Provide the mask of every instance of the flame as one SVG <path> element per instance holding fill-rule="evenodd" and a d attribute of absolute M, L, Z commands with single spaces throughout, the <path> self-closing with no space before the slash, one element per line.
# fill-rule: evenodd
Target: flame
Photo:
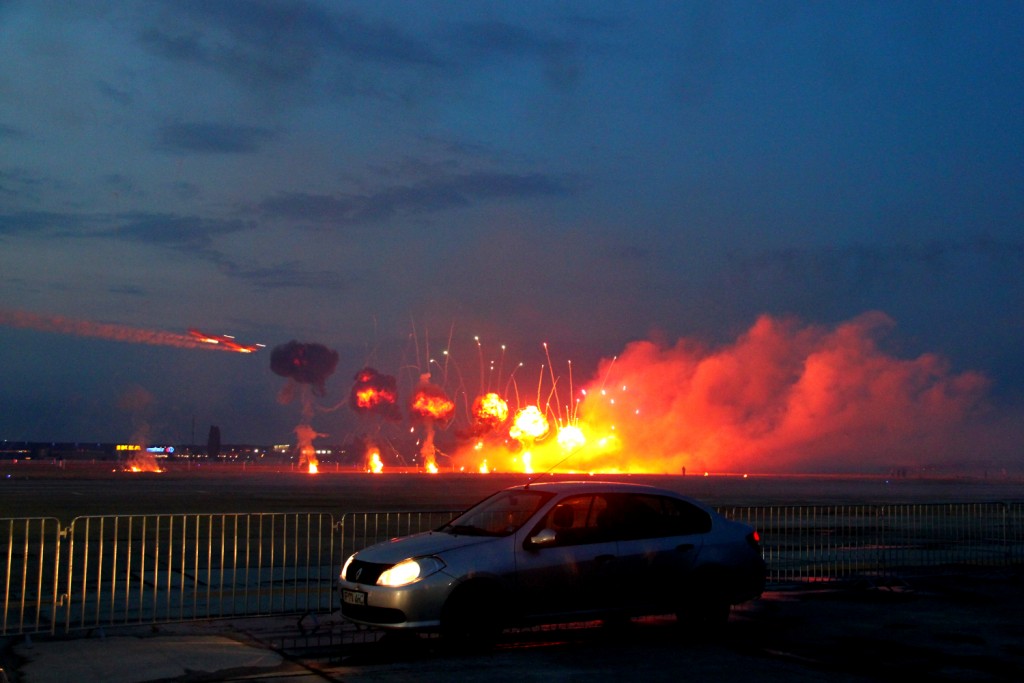
<path fill-rule="evenodd" d="M 472 410 L 474 418 L 478 424 L 488 427 L 493 427 L 502 423 L 508 418 L 509 410 L 507 402 L 498 393 L 490 392 L 477 397 L 474 402 Z"/>
<path fill-rule="evenodd" d="M 539 439 L 546 435 L 550 428 L 548 421 L 542 412 L 535 405 L 529 405 L 519 411 L 516 415 L 512 426 L 509 432 L 510 436 L 515 439 Z"/>
<path fill-rule="evenodd" d="M 490 472 L 486 458 L 481 464 L 479 468 L 479 472 L 482 474 L 487 474 Z"/>
<path fill-rule="evenodd" d="M 426 463 L 425 468 L 427 473 L 432 474 L 437 474 L 439 470 L 437 465 L 435 461 L 431 460 Z"/>
<path fill-rule="evenodd" d="M 140 449 L 132 452 L 128 458 L 125 465 L 124 470 L 136 473 L 145 472 L 155 472 L 159 473 L 164 471 L 158 463 L 156 457 L 151 454 Z"/>
<path fill-rule="evenodd" d="M 420 391 L 414 396 L 412 404 L 412 410 L 419 418 L 440 421 L 448 421 L 452 416 L 455 409 L 455 403 L 443 395 L 438 395 L 424 391 Z"/>
<path fill-rule="evenodd" d="M 151 472 L 160 473 L 165 471 L 157 465 L 150 466 L 142 466 L 135 464 L 126 467 L 124 471 L 135 473 L 147 472 Z"/>
<path fill-rule="evenodd" d="M 383 463 L 381 459 L 379 449 L 373 448 L 369 451 L 368 458 L 368 463 L 367 467 L 369 472 L 374 473 L 381 473 L 383 469 Z"/>
<path fill-rule="evenodd" d="M 394 404 L 397 401 L 395 395 L 388 390 L 372 386 L 367 386 L 356 390 L 355 394 L 357 407 L 366 410 L 372 410 L 378 406 Z"/>
<path fill-rule="evenodd" d="M 318 461 L 313 441 L 316 437 L 325 435 L 316 432 L 309 424 L 300 424 L 294 430 L 298 440 L 297 449 L 299 456 L 298 467 L 301 468 L 305 465 L 309 474 L 316 474 L 318 471 Z"/>
<path fill-rule="evenodd" d="M 557 441 L 561 447 L 567 451 L 572 451 L 582 447 L 586 442 L 586 438 L 581 428 L 575 425 L 568 425 L 558 430 Z"/>

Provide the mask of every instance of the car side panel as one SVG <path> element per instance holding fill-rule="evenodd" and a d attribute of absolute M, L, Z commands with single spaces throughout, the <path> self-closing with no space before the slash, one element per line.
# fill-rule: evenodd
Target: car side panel
<path fill-rule="evenodd" d="M 618 541 L 618 556 L 616 592 L 621 607 L 626 611 L 641 613 L 663 611 L 667 613 L 674 611 L 685 588 L 690 582 L 690 576 L 700 554 L 704 536 L 698 534 L 689 535 L 625 540 Z"/>
<path fill-rule="evenodd" d="M 517 550 L 516 595 L 516 607 L 520 617 L 535 619 L 539 617 L 601 612 L 611 607 L 614 601 L 617 567 L 617 544 L 613 541 L 530 549 L 520 546 Z"/>

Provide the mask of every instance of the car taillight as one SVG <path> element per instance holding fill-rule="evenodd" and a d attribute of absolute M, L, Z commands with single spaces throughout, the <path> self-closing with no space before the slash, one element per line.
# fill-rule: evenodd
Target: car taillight
<path fill-rule="evenodd" d="M 761 539 L 760 535 L 758 531 L 754 530 L 746 536 L 747 543 L 756 550 L 760 551 L 760 543 Z"/>

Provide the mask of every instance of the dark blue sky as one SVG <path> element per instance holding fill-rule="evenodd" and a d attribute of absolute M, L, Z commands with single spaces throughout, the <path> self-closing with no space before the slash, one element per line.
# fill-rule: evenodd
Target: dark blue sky
<path fill-rule="evenodd" d="M 327 344 L 342 356 L 326 399 L 343 398 L 355 371 L 368 361 L 395 375 L 449 345 L 465 344 L 461 369 L 477 374 L 476 334 L 488 358 L 504 344 L 510 362 L 537 363 L 542 342 L 585 375 L 636 339 L 730 344 L 764 314 L 830 327 L 877 310 L 895 322 L 881 342 L 894 358 L 938 353 L 954 372 L 978 371 L 991 379 L 989 396 L 997 411 L 1019 411 L 1024 401 L 1024 5 L 1018 2 L 772 2 L 193 2 L 73 3 L 0 0 L 0 309 L 162 330 L 204 329 L 274 346 L 292 339 Z M 153 440 L 187 440 L 192 424 L 220 424 L 227 441 L 287 442 L 296 411 L 274 401 L 282 380 L 269 371 L 269 358 L 130 344 L 8 326 L 0 330 L 0 439 L 120 440 L 144 421 Z M 323 432 L 343 433 L 340 417 L 324 417 Z M 126 405 L 141 389 L 145 412 Z"/>

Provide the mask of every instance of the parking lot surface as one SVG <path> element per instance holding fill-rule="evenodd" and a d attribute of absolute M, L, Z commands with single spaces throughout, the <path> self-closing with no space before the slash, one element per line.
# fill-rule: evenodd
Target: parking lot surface
<path fill-rule="evenodd" d="M 888 583 L 865 581 L 819 587 L 788 587 L 767 592 L 763 598 L 735 609 L 722 638 L 690 636 L 669 617 L 648 618 L 617 625 L 590 623 L 507 631 L 492 650 L 473 653 L 453 651 L 434 637 L 392 637 L 346 625 L 336 615 L 211 621 L 77 633 L 69 637 L 14 637 L 3 641 L 2 662 L 10 683 L 94 683 L 251 681 L 301 683 L 308 681 L 540 681 L 669 680 L 734 681 L 886 681 L 922 679 L 932 681 L 1024 681 L 1024 571 L 1005 569 L 925 576 Z"/>

